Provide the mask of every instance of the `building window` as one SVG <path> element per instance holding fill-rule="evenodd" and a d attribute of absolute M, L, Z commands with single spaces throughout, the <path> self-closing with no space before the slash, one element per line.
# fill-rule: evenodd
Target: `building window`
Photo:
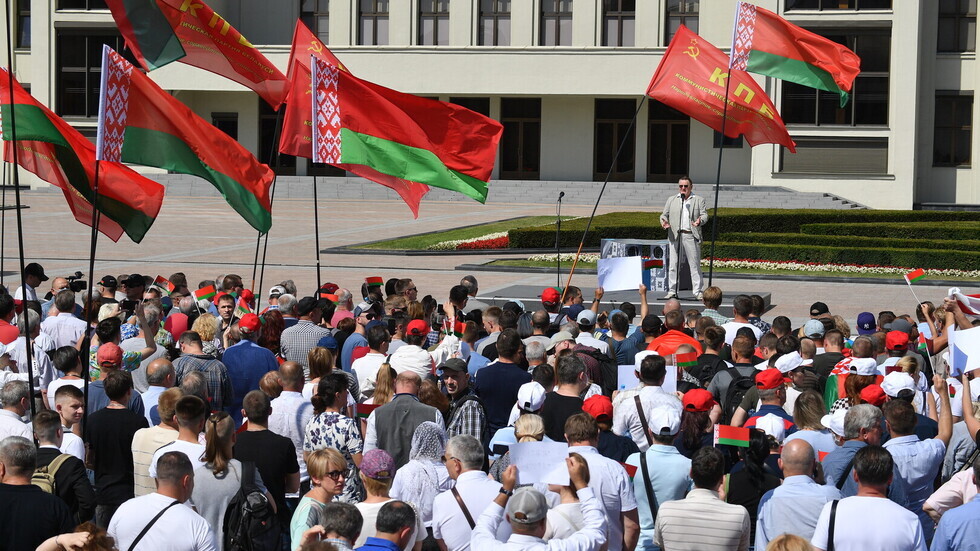
<path fill-rule="evenodd" d="M 31 47 L 31 30 L 30 26 L 31 20 L 31 0 L 17 0 L 17 24 L 16 47 L 27 49 Z"/>
<path fill-rule="evenodd" d="M 713 148 L 716 149 L 723 147 L 727 149 L 739 149 L 743 147 L 744 140 L 742 135 L 733 138 L 731 137 L 724 136 L 718 131 L 713 131 Z"/>
<path fill-rule="evenodd" d="M 57 10 L 108 10 L 105 0 L 58 0 L 57 5 Z"/>
<path fill-rule="evenodd" d="M 861 58 L 861 72 L 854 81 L 849 102 L 844 107 L 840 107 L 840 98 L 838 94 L 783 81 L 781 115 L 787 124 L 863 126 L 884 126 L 888 124 L 888 109 L 890 50 L 890 30 L 851 31 L 846 34 L 840 31 L 817 32 L 818 34 L 849 47 Z"/>
<path fill-rule="evenodd" d="M 799 10 L 889 10 L 892 8 L 892 0 L 785 0 L 786 11 Z"/>
<path fill-rule="evenodd" d="M 632 99 L 595 99 L 594 181 L 603 181 L 608 173 L 610 181 L 633 181 L 635 176 L 635 129 L 632 125 L 636 102 Z M 616 155 L 617 151 L 620 151 L 618 159 Z"/>
<path fill-rule="evenodd" d="M 780 172 L 798 174 L 830 174 L 845 175 L 870 174 L 881 175 L 887 173 L 888 153 L 888 138 L 794 137 L 797 151 L 794 155 L 784 148 L 780 148 L 781 162 Z"/>
<path fill-rule="evenodd" d="M 449 102 L 466 108 L 470 110 L 481 114 L 487 117 L 490 117 L 490 98 L 486 97 L 450 97 Z"/>
<path fill-rule="evenodd" d="M 680 177 L 689 173 L 690 138 L 690 117 L 657 101 L 651 100 L 649 104 L 648 121 L 648 169 L 647 180 L 651 182 L 676 182 Z"/>
<path fill-rule="evenodd" d="M 388 10 L 389 0 L 359 0 L 359 32 L 358 45 L 388 45 L 389 14 Z"/>
<path fill-rule="evenodd" d="M 695 0 L 668 0 L 667 7 L 665 41 L 664 46 L 668 45 L 681 25 L 685 26 L 695 33 L 699 32 L 699 1 Z"/>
<path fill-rule="evenodd" d="M 504 128 L 500 147 L 501 167 L 500 175 L 502 179 L 537 180 L 540 176 L 541 114 L 541 98 L 501 98 L 501 122 Z"/>
<path fill-rule="evenodd" d="M 238 140 L 238 112 L 211 112 L 211 124 L 218 129 L 234 140 Z"/>
<path fill-rule="evenodd" d="M 939 52 L 975 52 L 976 36 L 976 0 L 939 0 L 938 41 L 937 48 Z"/>
<path fill-rule="evenodd" d="M 107 44 L 133 64 L 137 63 L 128 49 L 124 49 L 124 40 L 117 34 L 107 30 L 97 34 L 85 34 L 81 32 L 61 31 L 56 35 L 56 110 L 61 116 L 76 117 L 96 117 L 98 113 L 101 79 L 101 64 L 103 44 Z"/>
<path fill-rule="evenodd" d="M 325 44 L 329 44 L 329 0 L 301 0 L 300 15 L 301 20 L 313 33 L 319 40 Z"/>
<path fill-rule="evenodd" d="M 541 46 L 572 46 L 572 0 L 541 0 L 541 30 L 539 42 Z"/>
<path fill-rule="evenodd" d="M 511 0 L 480 0 L 479 44 L 486 46 L 509 46 L 511 34 Z"/>
<path fill-rule="evenodd" d="M 933 166 L 952 166 L 969 167 L 972 163 L 972 122 L 973 96 L 951 92 L 939 92 L 936 97 Z"/>
<path fill-rule="evenodd" d="M 449 44 L 449 0 L 419 0 L 420 7 L 419 12 L 419 30 L 418 45 L 445 46 Z"/>
<path fill-rule="evenodd" d="M 279 175 L 296 175 L 296 156 L 278 153 L 277 114 L 265 101 L 258 100 L 259 108 L 259 139 L 257 155 L 259 161 L 266 164 Z"/>
<path fill-rule="evenodd" d="M 603 0 L 603 22 L 602 45 L 616 47 L 632 47 L 635 43 L 635 10 L 636 0 Z"/>

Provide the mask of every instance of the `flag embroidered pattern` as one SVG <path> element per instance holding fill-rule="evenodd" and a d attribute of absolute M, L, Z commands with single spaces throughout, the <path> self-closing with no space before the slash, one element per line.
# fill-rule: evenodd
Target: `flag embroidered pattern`
<path fill-rule="evenodd" d="M 499 122 L 459 106 L 402 93 L 359 79 L 314 57 L 311 61 L 313 84 L 313 161 L 332 164 L 363 165 L 383 174 L 461 193 L 480 202 L 486 201 L 490 176 L 495 162 L 497 147 L 503 128 Z"/>
<path fill-rule="evenodd" d="M 698 365 L 698 354 L 695 352 L 689 352 L 687 353 L 679 353 L 676 355 L 677 367 L 694 367 Z"/>
<path fill-rule="evenodd" d="M 279 146 L 279 152 L 312 159 L 312 129 L 311 75 L 310 60 L 313 56 L 342 70 L 347 70 L 344 66 L 332 53 L 301 21 L 297 20 L 293 38 L 289 63 L 289 75 L 290 89 L 288 94 Z M 418 219 L 420 202 L 429 189 L 426 185 L 383 174 L 367 166 L 354 164 L 333 164 L 339 168 L 346 170 L 366 179 L 387 187 L 395 191 L 410 208 L 414 216 Z"/>
<path fill-rule="evenodd" d="M 860 58 L 852 51 L 846 47 L 791 23 L 770 11 L 746 2 L 739 2 L 737 6 L 731 60 L 731 68 L 761 74 L 838 94 L 842 107 L 847 103 L 854 79 L 860 73 Z"/>
<path fill-rule="evenodd" d="M 905 276 L 906 281 L 910 284 L 917 281 L 922 280 L 925 276 L 925 271 L 920 268 L 907 273 Z"/>
<path fill-rule="evenodd" d="M 208 300 L 212 298 L 216 295 L 216 290 L 213 284 L 208 286 L 192 292 L 196 300 Z"/>
<path fill-rule="evenodd" d="M 753 146 L 763 143 L 781 144 L 795 153 L 795 145 L 770 98 L 749 73 L 737 70 L 727 70 L 728 56 L 681 24 L 664 55 L 646 91 L 648 96 L 684 113 L 718 131 L 722 130 L 726 85 L 729 90 L 728 100 L 727 121 L 724 125 L 725 135 L 732 138 L 742 135 Z"/>
<path fill-rule="evenodd" d="M 269 189 L 274 175 L 269 167 L 260 163 L 236 141 L 203 120 L 185 105 L 163 90 L 109 47 L 105 45 L 103 53 L 102 81 L 96 151 L 97 158 L 115 163 L 126 162 L 168 169 L 178 173 L 196 175 L 212 183 L 221 193 L 229 204 L 254 228 L 264 233 L 271 227 L 272 219 Z"/>
<path fill-rule="evenodd" d="M 13 99 L 10 92 L 8 75 L 4 69 L 0 69 L 0 94 L 3 141 L 18 140 L 4 144 L 4 158 L 9 162 L 16 162 L 25 169 L 61 189 L 76 220 L 88 226 L 92 225 L 95 176 L 96 152 L 93 143 L 29 94 L 17 81 L 13 81 Z M 139 243 L 153 223 L 161 207 L 165 191 L 164 186 L 140 175 L 128 167 L 121 165 L 101 164 L 99 174 L 97 205 L 101 213 L 97 230 L 116 242 L 124 232 L 135 242 Z M 11 103 L 15 116 L 11 118 Z"/>
<path fill-rule="evenodd" d="M 729 445 L 741 447 L 749 447 L 750 433 L 748 428 L 723 425 L 715 425 L 714 430 L 714 445 Z"/>
<path fill-rule="evenodd" d="M 164 290 L 169 294 L 175 290 L 175 285 L 168 280 L 162 276 L 158 275 L 154 281 L 154 285 Z"/>
<path fill-rule="evenodd" d="M 222 17 L 201 0 L 106 0 L 107 5 L 127 45 L 142 66 L 149 71 L 176 61 L 215 73 L 252 89 L 275 109 L 284 101 L 288 86 L 287 77 Z"/>

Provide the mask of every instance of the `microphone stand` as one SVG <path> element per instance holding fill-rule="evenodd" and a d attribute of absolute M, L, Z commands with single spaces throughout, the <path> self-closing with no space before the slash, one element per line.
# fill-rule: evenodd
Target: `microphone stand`
<path fill-rule="evenodd" d="M 561 216 L 561 211 L 562 199 L 566 192 L 561 191 L 558 197 L 557 202 L 556 229 L 556 246 L 555 244 L 557 255 L 556 254 L 557 270 L 557 285 L 561 287 L 560 258 L 561 251 L 560 240 Z"/>

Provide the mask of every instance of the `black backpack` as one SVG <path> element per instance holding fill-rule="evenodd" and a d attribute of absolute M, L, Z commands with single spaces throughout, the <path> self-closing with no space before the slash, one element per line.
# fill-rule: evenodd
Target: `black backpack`
<path fill-rule="evenodd" d="M 229 503 L 224 519 L 224 550 L 229 551 L 274 551 L 280 548 L 281 527 L 277 516 L 268 498 L 255 484 L 255 462 L 242 462 L 242 478 L 241 487 Z"/>
<path fill-rule="evenodd" d="M 695 375 L 701 383 L 702 387 L 707 388 L 713 377 L 718 373 L 727 369 L 727 364 L 719 356 L 707 356 L 703 355 L 698 358 L 698 373 Z"/>
<path fill-rule="evenodd" d="M 618 390 L 618 364 L 616 360 L 608 355 L 594 348 L 586 347 L 586 349 L 575 350 L 576 354 L 583 354 L 589 356 L 598 362 L 601 381 L 592 381 L 600 386 L 603 394 L 608 397 L 611 397 L 613 392 Z"/>
<path fill-rule="evenodd" d="M 729 424 L 734 414 L 748 390 L 755 386 L 754 374 L 750 376 L 741 375 L 736 368 L 728 368 L 727 370 L 731 376 L 732 380 L 729 385 L 723 401 L 722 424 Z"/>

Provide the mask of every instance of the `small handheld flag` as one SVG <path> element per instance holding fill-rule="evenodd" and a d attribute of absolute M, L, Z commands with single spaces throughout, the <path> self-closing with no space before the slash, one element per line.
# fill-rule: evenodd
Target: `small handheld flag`
<path fill-rule="evenodd" d="M 676 359 L 678 367 L 694 367 L 698 365 L 698 354 L 695 352 L 689 352 L 687 353 L 680 353 L 676 355 Z"/>
<path fill-rule="evenodd" d="M 163 277 L 158 275 L 155 280 L 153 284 L 158 287 L 170 294 L 176 289 L 175 285 L 168 280 Z"/>
<path fill-rule="evenodd" d="M 631 480 L 634 479 L 638 469 L 637 466 L 630 465 L 626 463 L 620 463 L 625 470 Z"/>
<path fill-rule="evenodd" d="M 382 277 L 366 277 L 365 281 L 368 287 L 379 286 L 384 285 L 384 281 Z"/>
<path fill-rule="evenodd" d="M 208 286 L 200 289 L 193 292 L 193 295 L 196 300 L 209 300 L 216 295 L 216 290 L 213 284 Z"/>
<path fill-rule="evenodd" d="M 643 269 L 648 270 L 652 269 L 663 268 L 664 264 L 663 259 L 647 258 L 643 258 Z"/>
<path fill-rule="evenodd" d="M 239 298 L 237 302 L 236 313 L 240 316 L 247 314 L 252 312 L 251 308 L 243 298 Z"/>
<path fill-rule="evenodd" d="M 748 428 L 723 425 L 715 425 L 714 430 L 714 445 L 728 445 L 742 447 L 749 447 L 750 433 Z"/>
<path fill-rule="evenodd" d="M 909 284 L 920 280 L 925 277 L 925 271 L 920 268 L 907 273 L 904 277 Z"/>
<path fill-rule="evenodd" d="M 360 418 L 367 419 L 372 411 L 373 411 L 379 407 L 379 405 L 363 404 L 357 404 L 356 408 L 357 412 L 357 416 Z"/>

